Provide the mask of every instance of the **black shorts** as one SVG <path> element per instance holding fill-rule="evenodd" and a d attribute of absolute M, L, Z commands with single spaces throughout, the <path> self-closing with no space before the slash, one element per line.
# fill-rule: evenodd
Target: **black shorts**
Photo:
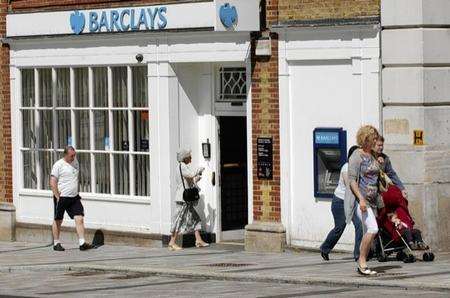
<path fill-rule="evenodd" d="M 67 213 L 72 220 L 75 216 L 84 216 L 84 209 L 82 204 L 81 203 L 81 198 L 78 194 L 76 197 L 60 197 L 59 201 L 57 203 L 56 197 L 53 197 L 54 203 L 54 219 L 57 220 L 63 220 L 64 214 L 64 212 L 68 212 Z"/>

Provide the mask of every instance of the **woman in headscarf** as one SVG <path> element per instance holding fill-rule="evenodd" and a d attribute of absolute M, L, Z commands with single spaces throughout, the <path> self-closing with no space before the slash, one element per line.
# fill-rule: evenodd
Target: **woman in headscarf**
<path fill-rule="evenodd" d="M 176 195 L 176 203 L 177 209 L 172 223 L 171 232 L 171 239 L 168 245 L 169 250 L 175 251 L 183 249 L 176 244 L 176 238 L 181 233 L 190 233 L 194 232 L 196 241 L 195 243 L 196 247 L 206 247 L 210 245 L 202 240 L 200 233 L 201 227 L 201 220 L 194 207 L 196 206 L 198 202 L 185 202 L 183 199 L 183 195 L 184 189 L 193 188 L 198 188 L 197 183 L 201 178 L 204 170 L 202 167 L 194 169 L 191 164 L 192 159 L 190 150 L 181 149 L 177 154 L 177 159 L 179 163 L 178 169 L 179 173 L 177 176 L 178 185 Z"/>

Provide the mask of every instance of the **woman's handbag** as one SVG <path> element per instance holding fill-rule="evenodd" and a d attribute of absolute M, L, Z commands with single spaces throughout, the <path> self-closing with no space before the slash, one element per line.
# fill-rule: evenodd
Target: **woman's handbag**
<path fill-rule="evenodd" d="M 386 192 L 392 184 L 393 185 L 394 185 L 392 181 L 384 171 L 380 168 L 379 170 L 378 187 L 380 192 Z"/>
<path fill-rule="evenodd" d="M 180 174 L 184 190 L 183 193 L 183 199 L 186 203 L 190 203 L 198 201 L 200 198 L 199 192 L 198 188 L 195 187 L 191 188 L 186 188 L 184 182 L 184 178 L 182 174 L 181 167 L 181 163 L 179 167 L 180 171 Z"/>

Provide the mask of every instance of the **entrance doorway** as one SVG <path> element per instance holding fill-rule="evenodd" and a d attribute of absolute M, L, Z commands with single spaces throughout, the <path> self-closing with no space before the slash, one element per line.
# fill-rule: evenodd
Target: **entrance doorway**
<path fill-rule="evenodd" d="M 246 117 L 234 117 L 229 116 L 225 117 L 219 117 L 220 137 L 221 197 L 221 216 L 222 236 L 225 240 L 236 239 L 243 239 L 243 230 L 248 221 L 247 157 L 247 144 L 246 121 Z M 236 231 L 237 233 L 227 232 L 228 231 Z"/>

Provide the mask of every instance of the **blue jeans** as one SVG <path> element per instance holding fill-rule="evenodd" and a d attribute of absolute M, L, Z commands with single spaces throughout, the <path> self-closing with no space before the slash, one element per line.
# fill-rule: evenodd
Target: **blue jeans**
<path fill-rule="evenodd" d="M 346 225 L 345 219 L 344 204 L 344 200 L 338 198 L 334 195 L 331 206 L 331 210 L 333 215 L 335 227 L 330 231 L 327 237 L 323 243 L 320 247 L 320 250 L 325 253 L 329 254 L 339 240 L 345 229 Z M 359 258 L 359 253 L 360 245 L 362 237 L 362 226 L 361 222 L 357 216 L 355 211 L 353 215 L 352 221 L 355 228 L 355 242 L 353 254 L 355 259 Z"/>

